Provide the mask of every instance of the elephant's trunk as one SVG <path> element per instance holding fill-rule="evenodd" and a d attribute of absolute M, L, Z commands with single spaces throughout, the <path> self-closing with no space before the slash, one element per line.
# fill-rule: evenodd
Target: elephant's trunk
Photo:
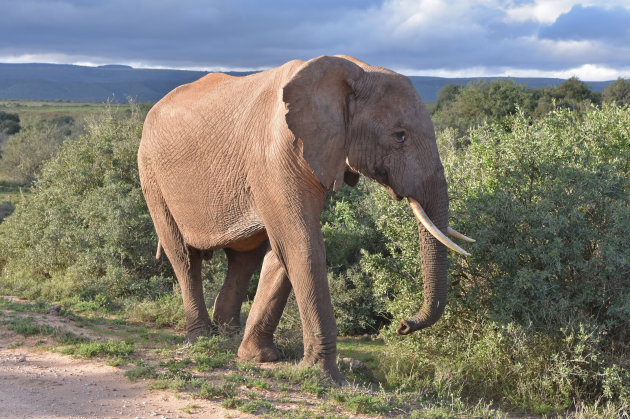
<path fill-rule="evenodd" d="M 421 221 L 419 212 L 425 213 L 414 199 L 409 199 L 418 220 L 418 226 L 422 267 L 422 275 L 424 287 L 424 302 L 418 313 L 411 319 L 401 321 L 397 334 L 405 335 L 430 326 L 440 318 L 444 311 L 447 301 L 447 247 L 435 238 L 441 233 L 446 233 L 448 228 L 448 197 L 445 196 L 441 199 L 430 201 L 426 215 L 430 222 Z M 433 228 L 440 231 L 432 233 Z"/>

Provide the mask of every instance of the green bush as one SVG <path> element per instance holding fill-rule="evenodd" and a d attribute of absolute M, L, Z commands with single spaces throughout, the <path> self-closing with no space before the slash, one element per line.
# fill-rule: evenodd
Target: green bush
<path fill-rule="evenodd" d="M 178 287 L 175 287 L 176 292 L 162 295 L 155 299 L 145 299 L 141 297 L 140 301 L 131 298 L 127 304 L 127 312 L 132 320 L 143 322 L 151 323 L 158 327 L 173 327 L 179 330 L 185 330 L 185 316 L 182 297 Z"/>
<path fill-rule="evenodd" d="M 63 141 L 76 137 L 76 133 L 82 130 L 81 124 L 75 124 L 73 117 L 59 117 L 52 120 L 42 120 L 28 124 L 15 135 L 9 137 L 0 148 L 0 177 L 21 184 L 31 184 L 36 178 L 43 163 L 57 153 Z"/>
<path fill-rule="evenodd" d="M 15 208 L 15 206 L 12 202 L 8 201 L 3 201 L 1 202 L 0 203 L 0 223 L 7 217 L 12 214 Z"/>
<path fill-rule="evenodd" d="M 331 197 L 327 202 L 322 218 L 322 228 L 326 249 L 329 285 L 338 332 L 343 335 L 352 335 L 376 332 L 385 319 L 382 313 L 383 303 L 374 297 L 372 278 L 360 271 L 359 264 L 363 252 L 368 251 L 378 253 L 386 251 L 383 246 L 384 238 L 375 227 L 370 190 L 375 187 L 362 179 L 354 188 L 346 186 Z"/>
<path fill-rule="evenodd" d="M 516 113 L 519 108 L 532 112 L 535 108 L 540 91 L 529 89 L 523 84 L 516 84 L 512 79 L 498 79 L 490 82 L 482 80 L 469 83 L 465 88 L 448 85 L 442 88 L 438 94 L 438 98 L 432 113 L 432 119 L 438 132 L 448 128 L 455 129 L 461 137 L 470 129 L 488 122 L 500 122 L 505 118 Z"/>
<path fill-rule="evenodd" d="M 98 298 L 105 303 L 123 296 L 155 297 L 172 289 L 172 273 L 167 261 L 156 262 L 154 257 L 157 240 L 139 184 L 136 154 L 141 134 L 143 116 L 136 112 L 124 117 L 107 114 L 87 124 L 86 134 L 76 140 L 64 142 L 58 154 L 45 163 L 30 195 L 17 205 L 16 211 L 0 225 L 0 265 L 3 277 L 3 287 L 28 297 L 62 298 L 72 296 L 87 300 Z"/>
<path fill-rule="evenodd" d="M 21 128 L 19 115 L 5 112 L 0 110 L 0 133 L 8 135 L 13 135 L 19 132 Z"/>
<path fill-rule="evenodd" d="M 608 85 L 602 92 L 602 101 L 606 103 L 615 103 L 619 106 L 630 105 L 630 80 L 621 78 L 617 78 L 619 79 Z"/>
<path fill-rule="evenodd" d="M 628 350 L 630 323 L 630 249 L 626 239 L 630 234 L 630 107 L 603 106 L 580 113 L 564 109 L 554 111 L 538 121 L 515 115 L 500 125 L 492 124 L 471 131 L 469 147 L 459 149 L 449 146 L 449 139 L 441 139 L 440 146 L 450 188 L 451 224 L 478 240 L 467 247 L 472 257 L 451 256 L 449 304 L 442 320 L 430 328 L 406 338 L 397 337 L 390 328 L 383 333 L 389 345 L 390 379 L 400 385 L 428 388 L 440 392 L 456 387 L 469 398 L 487 397 L 529 411 L 544 413 L 562 410 L 577 402 L 593 403 L 600 399 L 619 403 L 627 399 L 630 389 Z M 362 269 L 375 278 L 374 291 L 388 301 L 387 308 L 396 320 L 407 318 L 418 309 L 423 296 L 415 222 L 405 203 L 390 201 L 382 191 L 373 195 L 381 213 L 376 225 L 387 238 L 388 254 L 369 254 L 361 261 Z"/>

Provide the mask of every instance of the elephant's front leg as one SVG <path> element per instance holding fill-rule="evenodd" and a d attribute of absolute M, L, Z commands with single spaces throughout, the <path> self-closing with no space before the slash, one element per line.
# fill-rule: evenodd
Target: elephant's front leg
<path fill-rule="evenodd" d="M 225 281 L 215 300 L 212 316 L 212 320 L 215 325 L 226 325 L 232 328 L 236 329 L 240 328 L 240 315 L 242 303 L 245 297 L 251 277 L 255 271 L 259 269 L 269 243 L 265 242 L 255 249 L 250 251 L 238 251 L 230 249 L 225 249 L 228 262 L 228 268 Z"/>
<path fill-rule="evenodd" d="M 248 316 L 243 340 L 238 351 L 239 358 L 246 360 L 253 360 L 259 362 L 271 362 L 276 361 L 280 358 L 280 354 L 273 341 L 273 337 L 291 290 L 291 285 L 284 269 L 273 251 L 269 249 L 265 257 L 257 290 L 251 309 Z"/>
<path fill-rule="evenodd" d="M 297 253 L 293 255 L 287 265 L 295 265 L 288 268 L 289 274 L 296 296 L 303 328 L 304 355 L 301 365 L 321 365 L 326 373 L 337 382 L 341 382 L 342 378 L 336 365 L 337 352 L 336 343 L 337 333 L 326 272 L 325 257 L 325 252 L 322 239 L 321 248 L 317 246 L 314 252 L 307 256 Z"/>
<path fill-rule="evenodd" d="M 306 365 L 321 365 L 326 373 L 336 381 L 341 382 L 341 376 L 336 364 L 336 340 L 337 334 L 326 273 L 325 250 L 319 219 L 325 196 L 324 191 L 316 202 L 307 202 L 314 197 L 296 195 L 289 197 L 284 201 L 276 201 L 271 213 L 263 213 L 263 217 L 271 243 L 271 247 L 287 274 L 296 296 L 303 328 L 304 356 L 302 363 Z"/>

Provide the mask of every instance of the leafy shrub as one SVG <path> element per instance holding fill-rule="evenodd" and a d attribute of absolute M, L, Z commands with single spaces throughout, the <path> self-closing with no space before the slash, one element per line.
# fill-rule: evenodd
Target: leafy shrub
<path fill-rule="evenodd" d="M 4 178 L 22 183 L 29 183 L 33 181 L 43 162 L 47 160 L 56 153 L 64 137 L 54 135 L 54 127 L 47 125 L 31 125 L 26 127 L 19 133 L 11 137 L 2 145 L 0 164 L 0 173 Z"/>
<path fill-rule="evenodd" d="M 354 189 L 346 186 L 328 200 L 322 218 L 322 231 L 325 240 L 330 290 L 338 332 L 343 335 L 352 335 L 375 332 L 386 319 L 381 314 L 382 302 L 374 298 L 373 281 L 357 267 L 364 251 L 383 252 L 384 238 L 375 227 L 370 191 L 374 186 L 362 179 Z"/>
<path fill-rule="evenodd" d="M 207 371 L 216 368 L 224 367 L 229 364 L 234 360 L 237 344 L 234 340 L 221 335 L 217 335 L 210 337 L 201 337 L 197 339 L 193 345 L 189 348 L 188 353 L 193 356 L 199 371 Z"/>
<path fill-rule="evenodd" d="M 373 285 L 373 280 L 358 269 L 354 270 L 349 269 L 346 273 L 337 274 L 329 273 L 329 279 L 330 291 L 337 328 L 340 335 L 356 335 L 366 333 L 376 333 L 386 319 L 382 313 L 383 307 L 383 302 L 374 296 Z"/>
<path fill-rule="evenodd" d="M 60 298 L 73 295 L 89 301 L 97 296 L 107 302 L 122 296 L 154 297 L 171 290 L 172 272 L 166 260 L 156 262 L 153 257 L 157 241 L 139 183 L 136 155 L 142 128 L 142 115 L 133 113 L 125 118 L 106 114 L 88 124 L 86 134 L 74 141 L 66 141 L 57 155 L 45 163 L 31 195 L 17 205 L 15 212 L 0 225 L 0 266 L 3 270 L 3 286 L 28 297 Z"/>
<path fill-rule="evenodd" d="M 482 80 L 470 83 L 464 88 L 451 85 L 444 86 L 438 94 L 438 98 L 432 113 L 432 119 L 438 131 L 448 128 L 455 129 L 460 136 L 465 134 L 469 129 L 480 125 L 486 122 L 500 122 L 505 118 L 516 113 L 518 108 L 532 112 L 536 106 L 537 97 L 541 92 L 529 89 L 523 84 L 517 84 L 511 79 L 499 79 L 489 82 Z"/>
<path fill-rule="evenodd" d="M 449 184 L 453 226 L 477 238 L 477 243 L 467 246 L 473 255 L 469 258 L 451 257 L 449 304 L 443 319 L 431 328 L 401 339 L 390 329 L 382 333 L 389 344 L 389 378 L 398 385 L 429 389 L 441 393 L 456 385 L 469 398 L 485 397 L 541 414 L 565 409 L 574 402 L 623 401 L 630 390 L 627 351 L 630 334 L 630 249 L 625 239 L 630 233 L 630 107 L 603 106 L 580 113 L 568 110 L 556 110 L 541 120 L 531 120 L 518 114 L 502 124 L 487 125 L 471 131 L 469 147 L 456 149 L 443 140 L 441 153 Z M 395 319 L 407 318 L 417 310 L 423 297 L 415 222 L 405 203 L 391 202 L 382 191 L 372 195 L 381 213 L 376 225 L 387 238 L 388 254 L 369 254 L 360 262 L 364 271 L 375 278 L 374 291 L 388 301 L 387 308 Z"/>
<path fill-rule="evenodd" d="M 630 105 L 630 80 L 620 78 L 607 86 L 602 92 L 602 101 L 606 103 L 615 103 L 619 106 Z"/>
<path fill-rule="evenodd" d="M 0 133 L 3 133 L 7 135 L 13 135 L 19 132 L 21 128 L 19 115 L 5 112 L 0 110 Z"/>
<path fill-rule="evenodd" d="M 94 342 L 80 343 L 63 349 L 62 353 L 67 354 L 71 354 L 77 357 L 85 358 L 106 357 L 126 357 L 134 352 L 134 345 L 127 342 L 109 339 L 105 342 Z"/>
<path fill-rule="evenodd" d="M 182 297 L 179 292 L 163 294 L 155 299 L 145 299 L 138 301 L 134 298 L 127 303 L 128 306 L 127 311 L 131 319 L 136 321 L 152 323 L 157 327 L 173 327 L 179 330 L 185 330 L 185 316 Z M 175 287 L 178 292 L 179 287 Z"/>
<path fill-rule="evenodd" d="M 44 120 L 28 124 L 15 135 L 7 138 L 0 150 L 0 174 L 5 179 L 24 184 L 31 184 L 37 176 L 43 163 L 57 153 L 63 141 L 75 137 L 75 133 L 80 132 L 82 128 L 79 124 L 75 126 L 74 119 L 70 117 L 60 117 L 50 121 Z"/>
<path fill-rule="evenodd" d="M 12 202 L 7 201 L 3 201 L 1 202 L 0 203 L 0 223 L 7 217 L 12 214 L 15 208 L 15 207 Z"/>

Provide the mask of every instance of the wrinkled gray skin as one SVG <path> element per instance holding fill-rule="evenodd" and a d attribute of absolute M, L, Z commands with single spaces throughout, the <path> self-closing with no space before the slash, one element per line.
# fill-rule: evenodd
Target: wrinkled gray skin
<path fill-rule="evenodd" d="M 212 326 L 202 295 L 201 262 L 216 249 L 226 249 L 229 265 L 225 283 L 214 304 L 213 322 L 238 325 L 241 305 L 250 277 L 264 258 L 260 280 L 238 353 L 240 358 L 264 362 L 278 360 L 279 354 L 272 338 L 291 289 L 295 291 L 303 327 L 304 352 L 303 365 L 320 364 L 334 380 L 341 380 L 336 364 L 336 330 L 326 274 L 325 249 L 319 221 L 328 188 L 340 189 L 344 180 L 354 185 L 360 173 L 382 184 L 395 199 L 410 197 L 418 201 L 438 228 L 446 233 L 448 225 L 448 200 L 446 183 L 428 111 L 407 77 L 345 56 L 321 57 L 307 61 L 292 61 L 273 69 L 245 77 L 211 74 L 174 90 L 153 107 L 146 119 L 138 156 L 142 187 L 160 242 L 176 273 L 183 295 L 188 340 L 207 333 Z M 431 325 L 443 314 L 447 292 L 447 249 L 418 223 L 425 293 L 425 300 L 416 317 L 402 322 L 398 333 L 405 334 Z"/>

